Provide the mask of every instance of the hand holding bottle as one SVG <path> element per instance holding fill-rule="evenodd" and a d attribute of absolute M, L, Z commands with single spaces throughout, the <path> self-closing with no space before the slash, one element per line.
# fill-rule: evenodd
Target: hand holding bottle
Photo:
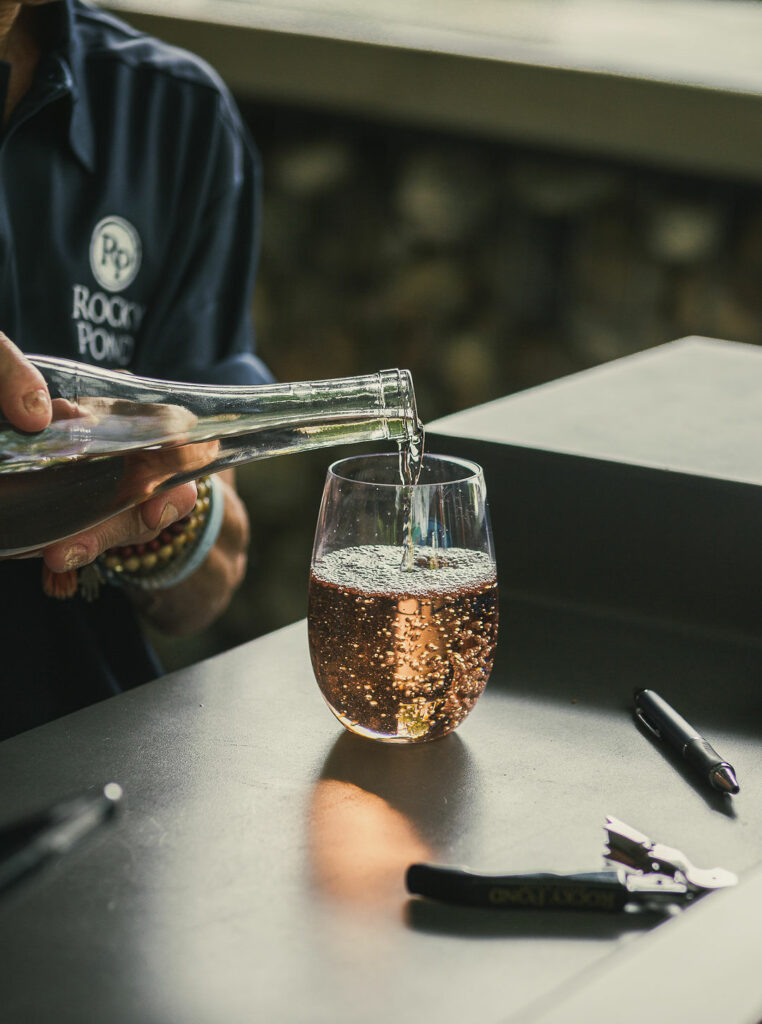
<path fill-rule="evenodd" d="M 196 483 L 192 481 L 167 489 L 151 498 L 155 491 L 173 477 L 203 474 L 204 469 L 214 458 L 219 446 L 217 440 L 165 449 L 132 451 L 125 455 L 121 471 L 120 487 L 126 499 L 137 503 L 94 527 L 46 548 L 43 555 L 46 564 L 54 573 L 88 564 L 109 548 L 147 543 L 163 530 L 192 511 L 197 496 Z M 149 431 L 169 432 L 179 439 L 196 418 L 183 409 L 169 404 L 134 403 L 120 399 L 82 397 L 76 406 L 63 399 L 53 399 L 53 421 L 69 416 L 84 417 L 91 421 L 131 423 L 135 428 L 142 422 Z M 59 403 L 69 408 L 59 410 Z"/>
<path fill-rule="evenodd" d="M 168 490 L 102 522 L 95 527 L 60 541 L 33 554 L 43 557 L 46 565 L 54 572 L 63 572 L 91 562 L 110 547 L 141 543 L 151 540 L 164 528 L 192 511 L 196 498 L 196 484 L 191 482 Z M 7 336 L 0 332 L 0 411 L 15 428 L 28 432 L 36 432 L 50 425 L 51 421 L 81 415 L 80 411 L 62 399 L 51 400 L 44 377 Z"/>
<path fill-rule="evenodd" d="M 166 491 L 104 521 L 94 527 L 45 548 L 41 553 L 45 563 L 53 572 L 63 572 L 86 565 L 110 548 L 146 543 L 156 537 L 162 530 L 192 512 L 197 496 L 196 482 L 189 482 Z"/>

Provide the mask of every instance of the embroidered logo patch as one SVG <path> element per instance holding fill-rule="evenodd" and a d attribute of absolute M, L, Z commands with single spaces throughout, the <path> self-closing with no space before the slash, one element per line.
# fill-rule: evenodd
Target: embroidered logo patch
<path fill-rule="evenodd" d="M 116 216 L 109 216 L 100 220 L 93 230 L 90 246 L 90 266 L 96 281 L 106 290 L 112 292 L 122 291 L 133 281 L 139 270 L 141 261 L 141 244 L 139 235 L 133 225 L 123 218 Z"/>

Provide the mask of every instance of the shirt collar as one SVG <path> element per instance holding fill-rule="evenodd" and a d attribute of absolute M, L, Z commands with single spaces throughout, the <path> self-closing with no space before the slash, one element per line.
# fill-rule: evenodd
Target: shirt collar
<path fill-rule="evenodd" d="M 49 77 L 66 87 L 70 95 L 71 105 L 69 128 L 69 142 L 74 152 L 86 168 L 92 172 L 95 168 L 95 142 L 88 93 L 86 86 L 86 72 L 82 44 L 76 28 L 73 0 L 60 0 L 50 5 L 51 31 L 49 57 Z"/>

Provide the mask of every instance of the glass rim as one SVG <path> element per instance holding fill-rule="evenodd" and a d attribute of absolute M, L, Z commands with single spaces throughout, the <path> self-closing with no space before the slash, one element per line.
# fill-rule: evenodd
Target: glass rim
<path fill-rule="evenodd" d="M 398 455 L 391 453 L 375 453 L 345 457 L 329 465 L 327 473 L 331 477 L 361 486 L 399 489 L 403 487 L 423 488 L 449 486 L 470 482 L 483 478 L 483 469 L 478 463 L 464 458 L 442 454 L 429 454 L 424 452 L 423 462 L 432 461 L 443 463 L 450 463 L 460 467 L 464 470 L 464 475 L 446 480 L 412 484 L 404 484 L 398 481 L 393 483 L 371 480 L 360 480 L 346 475 L 339 471 L 340 467 L 353 463 L 370 462 L 381 459 L 398 459 Z"/>

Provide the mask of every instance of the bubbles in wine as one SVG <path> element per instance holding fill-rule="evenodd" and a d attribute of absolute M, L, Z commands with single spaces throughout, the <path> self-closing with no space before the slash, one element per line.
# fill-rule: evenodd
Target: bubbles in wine
<path fill-rule="evenodd" d="M 341 722 L 352 731 L 376 738 L 409 742 L 434 739 L 455 729 L 471 710 L 483 690 L 491 671 L 497 636 L 497 581 L 493 560 L 482 551 L 416 548 L 412 572 L 400 572 L 400 547 L 371 545 L 344 549 L 324 556 L 312 568 L 309 596 L 309 633 L 311 654 L 316 677 L 327 702 Z"/>

